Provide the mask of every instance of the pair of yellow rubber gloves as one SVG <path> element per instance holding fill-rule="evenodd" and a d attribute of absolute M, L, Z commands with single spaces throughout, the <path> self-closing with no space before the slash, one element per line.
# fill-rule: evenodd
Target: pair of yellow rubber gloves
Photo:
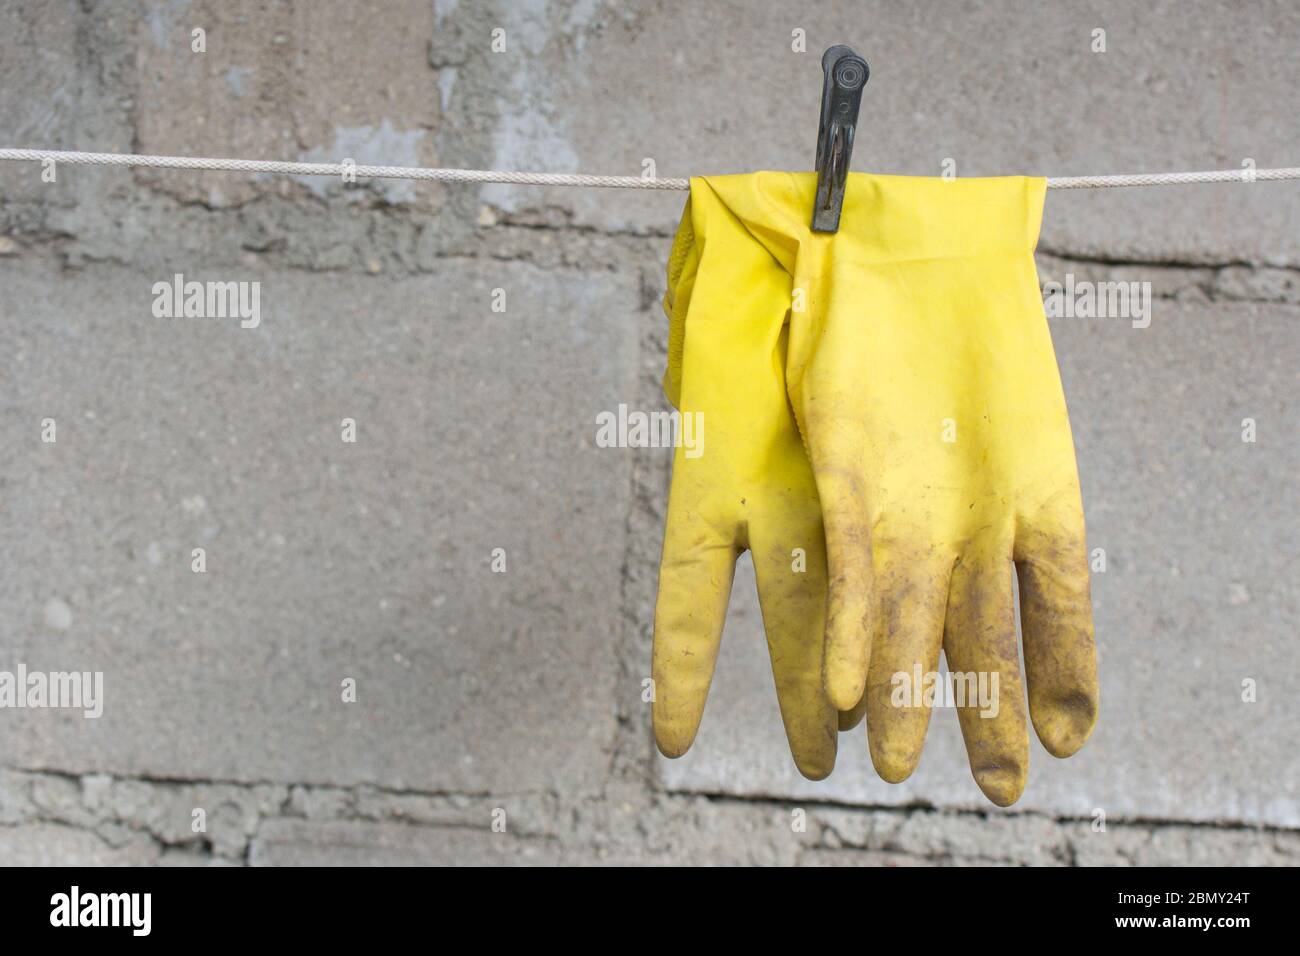
<path fill-rule="evenodd" d="M 949 669 L 997 692 L 996 707 L 972 694 L 955 701 L 972 773 L 983 794 L 1002 807 L 1017 801 L 1027 780 L 1029 746 L 1025 709 L 1047 751 L 1064 758 L 1082 746 L 1096 721 L 1098 694 L 1083 513 L 1068 417 L 1033 260 L 1047 184 L 1040 178 L 939 179 L 851 174 L 838 234 L 810 231 L 816 175 L 766 172 L 695 179 L 673 246 L 664 306 L 671 322 L 665 393 L 678 412 L 703 416 L 703 448 L 679 446 L 675 454 L 655 614 L 653 719 L 657 745 L 670 758 L 686 752 L 698 731 L 715 665 L 737 558 L 751 550 L 781 714 L 795 763 L 805 776 L 820 780 L 834 768 L 838 734 L 865 718 L 871 759 L 881 778 L 897 783 L 911 775 L 920 758 L 932 704 L 914 678 L 937 673 L 941 648 Z M 1024 668 L 1022 683 L 1012 567 L 1018 577 Z"/>

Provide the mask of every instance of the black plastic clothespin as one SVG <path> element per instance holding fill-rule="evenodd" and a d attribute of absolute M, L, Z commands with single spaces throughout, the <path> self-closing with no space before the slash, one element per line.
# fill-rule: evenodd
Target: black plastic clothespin
<path fill-rule="evenodd" d="M 822 59 L 824 78 L 816 159 L 817 187 L 811 229 L 820 232 L 834 232 L 838 230 L 862 93 L 869 76 L 869 68 L 866 61 L 844 44 L 827 48 Z"/>

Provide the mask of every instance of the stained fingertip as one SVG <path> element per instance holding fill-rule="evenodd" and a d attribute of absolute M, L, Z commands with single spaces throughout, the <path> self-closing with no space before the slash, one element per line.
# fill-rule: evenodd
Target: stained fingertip
<path fill-rule="evenodd" d="M 1023 792 L 1027 777 L 1027 768 L 1022 765 L 990 764 L 972 767 L 972 773 L 979 788 L 989 800 L 999 807 L 1007 807 L 1017 802 Z"/>
<path fill-rule="evenodd" d="M 871 740 L 870 753 L 873 766 L 879 776 L 888 783 L 895 784 L 903 782 L 911 776 L 919 763 L 921 752 L 920 748 L 913 748 L 892 743 L 878 744 L 875 740 Z"/>
<path fill-rule="evenodd" d="M 832 704 L 840 711 L 853 710 L 862 698 L 868 673 L 870 654 L 869 606 L 863 593 L 840 593 L 829 593 L 827 605 L 823 667 L 824 684 Z"/>
<path fill-rule="evenodd" d="M 1036 733 L 1045 748 L 1056 757 L 1068 757 L 1080 749 L 1092 731 L 1098 712 L 1098 687 L 1096 649 L 1092 619 L 1090 570 L 1086 556 L 1081 513 L 1070 512 L 1063 517 L 1038 516 L 1036 523 L 1025 522 L 1018 530 L 1016 547 L 1024 657 L 1030 716 Z"/>
<path fill-rule="evenodd" d="M 831 703 L 838 712 L 852 711 L 856 709 L 864 694 L 868 662 L 866 649 L 850 654 L 837 653 L 833 654 L 828 646 L 824 670 L 824 678 L 825 688 Z"/>
<path fill-rule="evenodd" d="M 870 527 L 863 504 L 864 496 L 850 468 L 848 480 L 838 480 L 818 473 L 818 490 L 824 514 L 828 576 L 826 605 L 823 674 L 825 688 L 836 711 L 851 711 L 862 698 L 868 672 L 874 616 L 874 593 Z"/>
<path fill-rule="evenodd" d="M 1099 710 L 1095 688 L 1093 693 L 1082 691 L 1072 694 L 1058 696 L 1050 701 L 1034 701 L 1031 696 L 1030 716 L 1037 735 L 1046 750 L 1054 756 L 1060 758 L 1067 758 L 1080 750 L 1094 729 Z"/>
<path fill-rule="evenodd" d="M 652 721 L 654 728 L 654 737 L 657 748 L 662 755 L 671 759 L 675 759 L 685 754 L 693 744 L 698 724 L 691 726 L 683 726 L 682 722 L 673 720 L 669 717 L 656 705 L 652 710 Z"/>
<path fill-rule="evenodd" d="M 956 694 L 958 677 L 963 681 L 962 696 L 966 699 L 956 707 L 973 777 L 984 795 L 997 806 L 1006 807 L 1018 801 L 1028 776 L 1029 748 L 1028 725 L 1015 631 L 1014 602 L 1009 565 L 999 556 L 1000 548 L 982 560 L 964 561 L 954 567 L 944 637 L 944 651 Z"/>
<path fill-rule="evenodd" d="M 932 712 L 932 702 L 926 698 L 927 675 L 937 677 L 952 563 L 949 557 L 933 553 L 913 553 L 896 550 L 876 567 L 877 580 L 881 582 L 881 614 L 874 643 L 866 693 L 868 734 L 872 763 L 879 777 L 890 783 L 900 783 L 910 777 L 919 764 Z"/>
<path fill-rule="evenodd" d="M 807 752 L 801 751 L 793 754 L 796 767 L 804 778 L 815 781 L 819 781 L 828 777 L 834 768 L 836 757 L 836 742 L 833 733 L 828 745 L 818 747 Z"/>

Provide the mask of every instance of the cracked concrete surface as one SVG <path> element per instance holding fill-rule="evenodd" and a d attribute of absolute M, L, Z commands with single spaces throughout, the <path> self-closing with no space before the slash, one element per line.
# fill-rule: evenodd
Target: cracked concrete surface
<path fill-rule="evenodd" d="M 576 801 L 556 794 L 489 795 L 395 792 L 367 785 L 351 788 L 128 779 L 3 770 L 0 774 L 0 852 L 13 864 L 62 863 L 194 865 L 455 864 L 604 864 L 966 865 L 1157 865 L 1188 864 L 1296 865 L 1300 860 L 1300 835 L 1290 830 L 1178 825 L 1167 821 L 1108 823 L 1103 831 L 1090 819 L 1054 818 L 1037 813 L 961 812 L 925 807 L 871 808 L 699 795 L 670 795 L 617 783 L 600 798 Z M 188 825 L 196 808 L 208 812 L 209 832 L 194 834 Z"/>
<path fill-rule="evenodd" d="M 1102 724 L 1082 754 L 1062 763 L 1037 750 L 1025 799 L 1008 813 L 979 800 L 948 714 L 937 714 L 921 769 L 901 788 L 873 778 L 859 733 L 842 735 L 840 769 L 823 785 L 799 779 L 785 752 L 751 586 L 739 578 L 717 678 L 697 747 L 679 762 L 655 757 L 641 700 L 669 463 L 666 452 L 594 449 L 594 414 L 622 403 L 659 410 L 666 333 L 657 302 L 681 195 L 507 187 L 357 187 L 272 177 L 70 168 L 44 184 L 36 166 L 0 165 L 0 326 L 3 330 L 0 493 L 0 665 L 104 670 L 108 702 L 97 722 L 54 711 L 0 711 L 0 863 L 239 865 L 418 863 L 751 863 L 817 865 L 1294 865 L 1300 852 L 1297 665 L 1290 649 L 1300 615 L 1294 494 L 1300 306 L 1299 190 L 1287 183 L 1050 195 L 1038 261 L 1043 280 L 1151 282 L 1152 327 L 1111 320 L 1052 320 L 1080 458 L 1091 545 L 1106 547 L 1111 566 L 1094 581 L 1103 678 Z M 952 156 L 962 176 L 1024 171 L 1065 174 L 1297 163 L 1295 129 L 1277 108 L 1296 88 L 1298 13 L 1286 3 L 1252 2 L 1247 13 L 1179 5 L 985 5 L 953 17 L 843 2 L 735 18 L 720 4 L 400 2 L 381 21 L 349 3 L 59 2 L 0 8 L 0 141 L 5 145 L 272 158 L 322 157 L 475 167 L 635 173 L 652 157 L 661 175 L 808 165 L 823 46 L 872 31 L 867 112 L 884 118 L 854 154 L 857 168 L 932 175 Z M 175 274 L 262 283 L 263 327 L 150 317 L 150 286 Z M 60 422 L 56 446 L 37 442 L 45 416 Z M 342 417 L 357 418 L 361 441 L 339 443 Z M 188 570 L 194 545 L 209 553 L 205 576 Z M 1242 418 L 1258 419 L 1258 443 L 1240 442 Z M 207 29 L 208 53 L 190 51 L 191 27 Z M 807 31 L 809 55 L 789 51 L 793 28 Z M 357 703 L 340 702 L 339 681 L 357 679 Z M 1088 51 L 1094 28 L 1107 29 L 1107 53 Z M 488 567 L 496 546 L 507 549 L 507 575 Z M 1258 680 L 1258 700 L 1241 701 L 1241 679 Z"/>

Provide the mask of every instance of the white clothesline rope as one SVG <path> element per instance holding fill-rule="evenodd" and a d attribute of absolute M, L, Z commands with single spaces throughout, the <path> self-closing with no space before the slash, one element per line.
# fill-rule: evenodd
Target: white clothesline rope
<path fill-rule="evenodd" d="M 476 183 L 501 183 L 552 186 L 585 186 L 674 190 L 689 190 L 689 179 L 644 179 L 638 176 L 609 176 L 491 171 L 448 168 L 377 166 L 346 163 L 310 163 L 220 158 L 209 158 L 23 149 L 0 149 L 0 160 L 35 161 L 51 160 L 76 165 L 138 166 L 146 167 L 342 177 L 345 173 L 358 179 L 377 178 Z"/>
<path fill-rule="evenodd" d="M 72 165 L 87 165 L 207 170 L 316 176 L 398 179 L 450 182 L 650 189 L 688 191 L 690 179 L 519 172 L 441 168 L 359 165 L 351 162 L 331 163 L 309 163 L 257 160 L 0 148 L 0 160 L 66 163 Z M 1113 187 L 1290 180 L 1300 179 L 1300 167 L 1260 169 L 1245 167 L 1237 169 L 1167 173 L 1064 177 L 1048 177 L 1048 189 L 1084 189 Z"/>

